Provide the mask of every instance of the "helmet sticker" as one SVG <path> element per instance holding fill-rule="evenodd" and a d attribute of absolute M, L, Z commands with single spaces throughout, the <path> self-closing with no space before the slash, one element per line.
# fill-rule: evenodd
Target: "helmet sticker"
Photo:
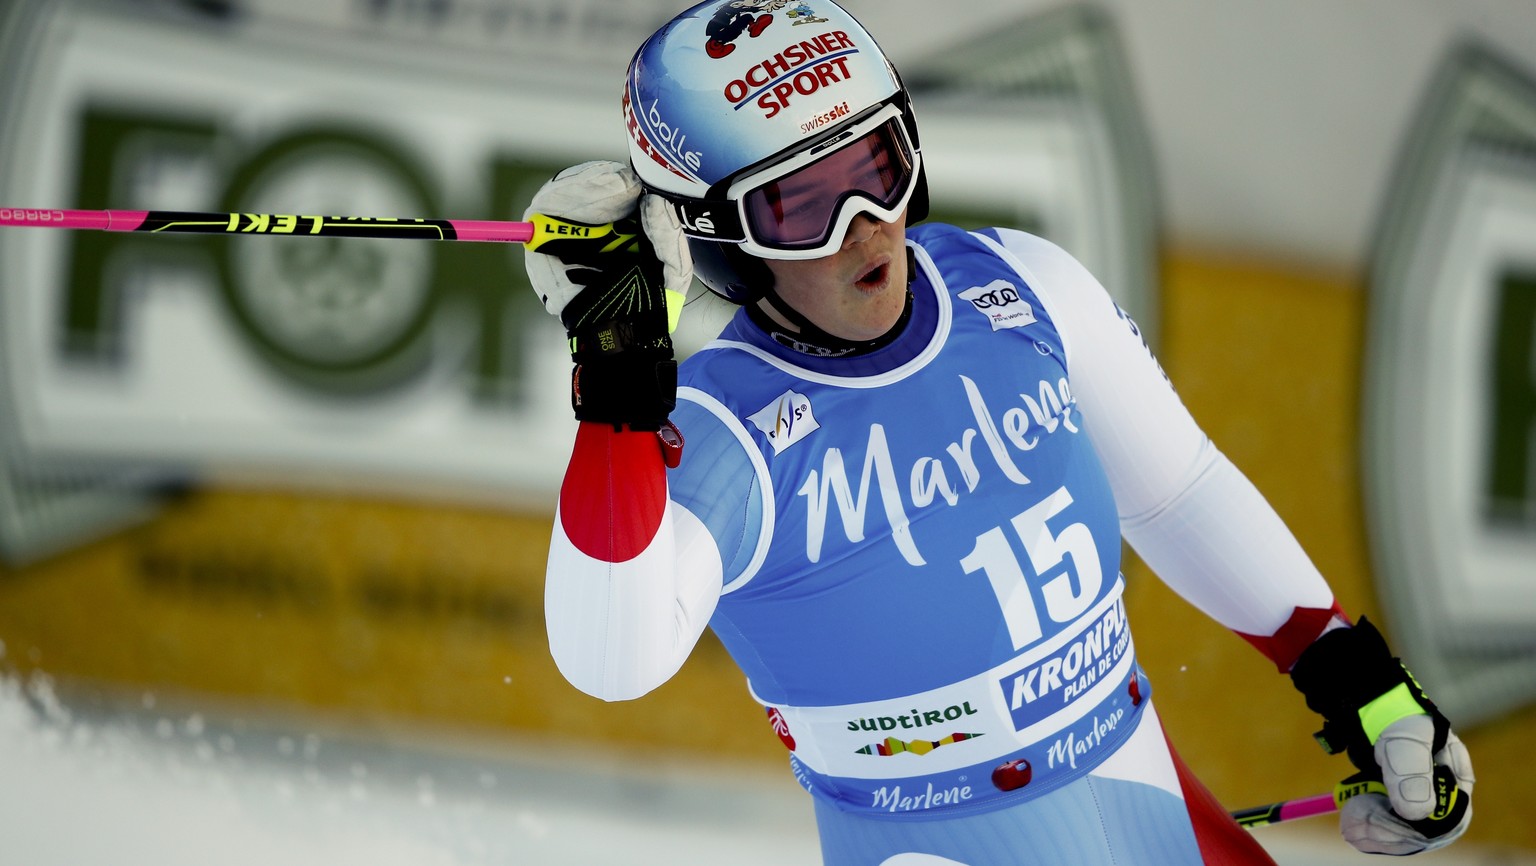
<path fill-rule="evenodd" d="M 735 41 L 744 33 L 755 39 L 773 22 L 772 12 L 788 4 L 791 0 L 734 0 L 719 7 L 706 27 L 706 34 L 709 38 L 705 46 L 706 52 L 711 58 L 720 59 L 736 50 Z"/>
<path fill-rule="evenodd" d="M 722 59 L 737 49 L 735 42 L 744 33 L 753 38 L 758 37 L 773 21 L 773 13 L 790 4 L 794 0 L 735 0 L 717 8 L 706 29 L 706 34 L 709 38 L 705 46 L 706 52 L 711 58 Z M 794 26 L 829 22 L 828 18 L 818 16 L 809 4 L 801 2 L 784 12 Z"/>
<path fill-rule="evenodd" d="M 847 31 L 836 30 L 791 44 L 767 58 L 750 66 L 739 78 L 735 78 L 724 87 L 723 96 L 738 111 L 754 102 L 766 118 L 773 118 L 798 96 L 809 96 L 825 88 L 848 80 L 855 76 L 848 60 L 861 52 Z"/>
<path fill-rule="evenodd" d="M 830 19 L 816 16 L 813 9 L 807 4 L 802 3 L 794 8 L 787 11 L 786 15 L 794 20 L 794 26 L 798 26 L 806 24 L 825 23 Z"/>
<path fill-rule="evenodd" d="M 821 113 L 815 115 L 800 125 L 801 133 L 806 134 L 811 133 L 822 127 L 848 116 L 851 110 L 848 102 L 846 100 Z"/>
<path fill-rule="evenodd" d="M 670 126 L 662 119 L 656 103 L 640 107 L 638 113 L 631 100 L 630 92 L 627 87 L 622 97 L 622 107 L 625 124 L 632 140 L 638 148 L 660 166 L 680 178 L 696 180 L 703 155 L 700 150 L 686 150 L 687 135 L 676 127 Z M 642 116 L 646 122 L 642 128 Z"/>

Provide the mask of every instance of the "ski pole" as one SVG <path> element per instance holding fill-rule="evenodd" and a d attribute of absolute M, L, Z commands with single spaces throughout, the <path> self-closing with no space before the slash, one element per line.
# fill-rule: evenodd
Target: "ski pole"
<path fill-rule="evenodd" d="M 1379 778 L 1361 774 L 1338 783 L 1333 793 L 1317 795 L 1234 811 L 1230 813 L 1240 826 L 1249 828 L 1271 825 L 1297 819 L 1336 812 L 1352 797 L 1368 793 L 1386 796 L 1387 790 Z M 1471 795 L 1459 787 L 1453 773 L 1448 766 L 1437 765 L 1432 773 L 1437 802 L 1427 818 L 1405 822 L 1428 837 L 1436 837 L 1454 828 L 1470 806 Z"/>
<path fill-rule="evenodd" d="M 1251 828 L 1271 825 L 1293 820 L 1336 812 L 1339 807 L 1333 794 L 1321 794 L 1274 803 L 1266 805 L 1233 811 L 1231 815 L 1241 827 Z"/>
<path fill-rule="evenodd" d="M 406 219 L 314 215 L 112 210 L 79 210 L 0 207 L 0 226 L 97 230 L 119 232 L 408 239 L 525 244 L 526 249 L 564 256 L 568 247 L 617 247 L 632 244 L 640 232 L 637 220 L 629 219 L 597 226 L 535 214 L 526 222 L 480 220 Z"/>

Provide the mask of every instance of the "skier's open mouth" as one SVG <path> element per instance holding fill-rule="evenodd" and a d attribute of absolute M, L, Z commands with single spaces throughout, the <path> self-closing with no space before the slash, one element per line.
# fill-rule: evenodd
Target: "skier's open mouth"
<path fill-rule="evenodd" d="M 883 263 L 875 267 L 856 280 L 856 285 L 861 289 L 867 291 L 879 288 L 887 282 L 890 270 L 889 264 Z"/>

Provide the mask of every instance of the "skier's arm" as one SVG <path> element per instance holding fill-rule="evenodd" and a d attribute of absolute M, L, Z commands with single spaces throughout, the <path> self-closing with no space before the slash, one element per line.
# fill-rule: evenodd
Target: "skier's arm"
<path fill-rule="evenodd" d="M 1005 231 L 1001 236 L 1060 330 L 1066 344 L 1073 393 L 1085 417 L 1086 427 L 1113 487 L 1124 536 L 1146 563 L 1175 591 L 1218 622 L 1248 639 L 1286 672 L 1300 653 L 1327 628 L 1345 622 L 1327 583 L 1267 501 L 1206 436 L 1186 410 L 1136 330 L 1093 277 L 1073 258 L 1043 239 Z"/>
<path fill-rule="evenodd" d="M 1345 839 L 1361 851 L 1402 855 L 1443 847 L 1464 833 L 1471 819 L 1470 797 L 1475 781 L 1468 753 L 1444 717 L 1366 619 L 1352 626 L 1339 608 L 1328 585 L 1267 501 L 1203 434 L 1183 406 L 1130 321 L 1079 263 L 1050 243 L 1023 234 L 1006 232 L 999 235 L 1063 334 L 1074 391 L 1092 439 L 1114 489 L 1124 535 L 1151 568 L 1176 592 L 1263 651 L 1291 680 L 1325 722 L 1320 739 L 1331 753 L 1345 752 L 1359 771 L 1343 784 L 1374 788 L 1345 802 L 1340 823 Z"/>
<path fill-rule="evenodd" d="M 708 621 L 720 589 L 720 560 L 707 533 L 669 498 L 666 470 L 682 446 L 667 418 L 676 403 L 676 370 L 670 336 L 693 273 L 684 240 L 672 212 L 642 197 L 637 177 L 620 163 L 595 162 L 568 168 L 535 194 L 525 218 L 537 221 L 552 216 L 558 237 L 578 239 L 529 246 L 525 261 L 531 283 L 549 312 L 561 318 L 572 344 L 572 409 L 581 422 L 559 498 L 547 568 L 545 609 L 551 652 L 562 674 L 580 690 L 611 701 L 638 697 L 670 678 L 683 663 Z M 599 243 L 585 243 L 579 224 L 601 225 L 625 222 Z"/>
<path fill-rule="evenodd" d="M 654 432 L 615 430 L 606 423 L 581 422 L 570 463 L 563 481 L 549 554 L 545 595 L 546 626 L 552 655 L 565 678 L 584 692 L 610 701 L 637 698 L 669 679 L 684 662 L 709 620 L 721 588 L 721 563 L 712 538 L 686 509 L 669 501 L 663 451 Z"/>

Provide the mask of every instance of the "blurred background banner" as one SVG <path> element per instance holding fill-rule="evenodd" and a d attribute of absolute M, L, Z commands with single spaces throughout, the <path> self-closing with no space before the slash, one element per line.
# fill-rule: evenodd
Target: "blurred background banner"
<path fill-rule="evenodd" d="M 49 237 L 6 237 L 6 396 L 14 408 L 12 465 L 69 466 L 74 460 L 148 468 L 180 482 L 225 478 L 269 484 L 375 486 L 548 503 L 573 425 L 556 382 L 565 376 L 560 335 L 523 286 L 520 249 L 369 241 L 255 243 L 66 232 Z M 11 7 L 8 31 L 14 93 L 7 101 L 4 193 L 9 202 L 75 201 L 82 207 L 516 218 L 532 190 L 560 166 L 623 146 L 600 81 L 567 75 L 557 91 L 545 77 L 519 72 L 535 55 L 509 49 L 522 63 L 491 62 L 504 39 L 539 41 L 516 25 L 470 50 L 456 44 L 465 34 L 449 22 L 429 37 L 406 5 L 278 4 L 273 8 L 195 4 L 25 3 Z"/>
<path fill-rule="evenodd" d="M 558 678 L 544 647 L 541 586 L 550 515 L 572 436 L 563 335 L 526 286 L 519 246 L 482 244 L 9 231 L 0 236 L 3 434 L 0 553 L 15 569 L 0 587 L 0 635 L 22 667 L 125 693 L 143 687 L 266 706 L 322 710 L 362 724 L 424 723 L 782 758 L 742 680 L 710 639 L 688 671 L 653 700 L 600 711 Z M 430 3 L 21 3 L 7 7 L 0 55 L 9 73 L 0 200 L 31 206 L 518 220 L 537 185 L 567 164 L 625 153 L 615 91 L 631 48 L 671 12 L 670 4 Z M 1104 275 L 1124 307 L 1156 323 L 1156 206 L 1151 155 L 1116 31 L 1102 14 L 1082 8 L 1003 20 L 973 52 L 935 42 L 906 64 L 921 104 L 936 216 L 968 226 L 1019 225 L 1052 236 Z M 698 287 L 677 342 L 686 354 L 710 339 L 731 310 Z"/>
<path fill-rule="evenodd" d="M 786 776 L 784 751 L 722 648 L 708 635 L 678 677 L 641 701 L 603 705 L 566 685 L 547 654 L 541 596 L 552 505 L 572 439 L 563 333 L 528 290 L 517 245 L 121 234 L 9 228 L 0 232 L 0 687 L 0 711 L 63 703 L 38 717 L 67 726 L 71 708 L 158 729 L 175 707 L 174 739 L 204 758 L 262 722 L 259 743 L 293 743 L 318 730 L 380 740 L 403 762 L 444 744 L 637 762 L 673 755 Z M 950 9 L 910 0 L 848 0 L 903 71 L 919 113 L 937 220 L 1033 230 L 1076 254 L 1135 318 L 1200 424 L 1277 507 L 1350 610 L 1380 620 L 1430 692 L 1449 707 L 1481 770 L 1472 844 L 1536 851 L 1533 777 L 1508 772 L 1536 734 L 1536 161 L 1536 24 L 1523 0 L 1405 6 L 1395 0 L 1281 2 L 980 0 Z M 0 6 L 0 206 L 518 220 L 536 187 L 565 165 L 626 153 L 617 99 L 627 59 L 642 39 L 685 4 L 652 0 L 15 0 Z M 1173 595 L 1131 556 L 1125 565 L 1139 642 L 1173 740 L 1211 788 L 1233 807 L 1325 791 L 1345 769 L 1312 743 L 1316 720 L 1269 663 Z M 697 286 L 677 341 L 685 355 L 713 336 L 731 310 Z"/>
<path fill-rule="evenodd" d="M 173 238 L 97 233 L 9 234 L 4 237 L 7 436 L 14 517 L 6 546 L 14 560 L 58 543 L 17 495 L 33 471 L 82 471 L 178 482 L 377 491 L 549 509 L 572 434 L 561 333 L 524 285 L 520 248 L 361 240 Z M 280 3 L 265 4 L 21 3 L 8 15 L 7 161 L 0 196 L 28 206 L 517 220 L 534 188 L 565 164 L 625 152 L 612 92 L 623 71 L 618 46 L 635 44 L 664 16 L 578 3 L 558 14 L 540 4 Z M 1001 68 L 987 55 L 913 66 L 935 98 L 925 119 L 939 208 L 956 221 L 1031 225 L 1049 233 L 1110 275 L 1131 309 L 1154 311 L 1150 162 L 1109 30 L 1081 14 L 1043 28 L 1014 28 L 1016 49 Z M 718 314 L 689 316 L 695 346 L 720 324 Z M 1001 85 L 971 86 L 984 69 L 1009 72 Z"/>

